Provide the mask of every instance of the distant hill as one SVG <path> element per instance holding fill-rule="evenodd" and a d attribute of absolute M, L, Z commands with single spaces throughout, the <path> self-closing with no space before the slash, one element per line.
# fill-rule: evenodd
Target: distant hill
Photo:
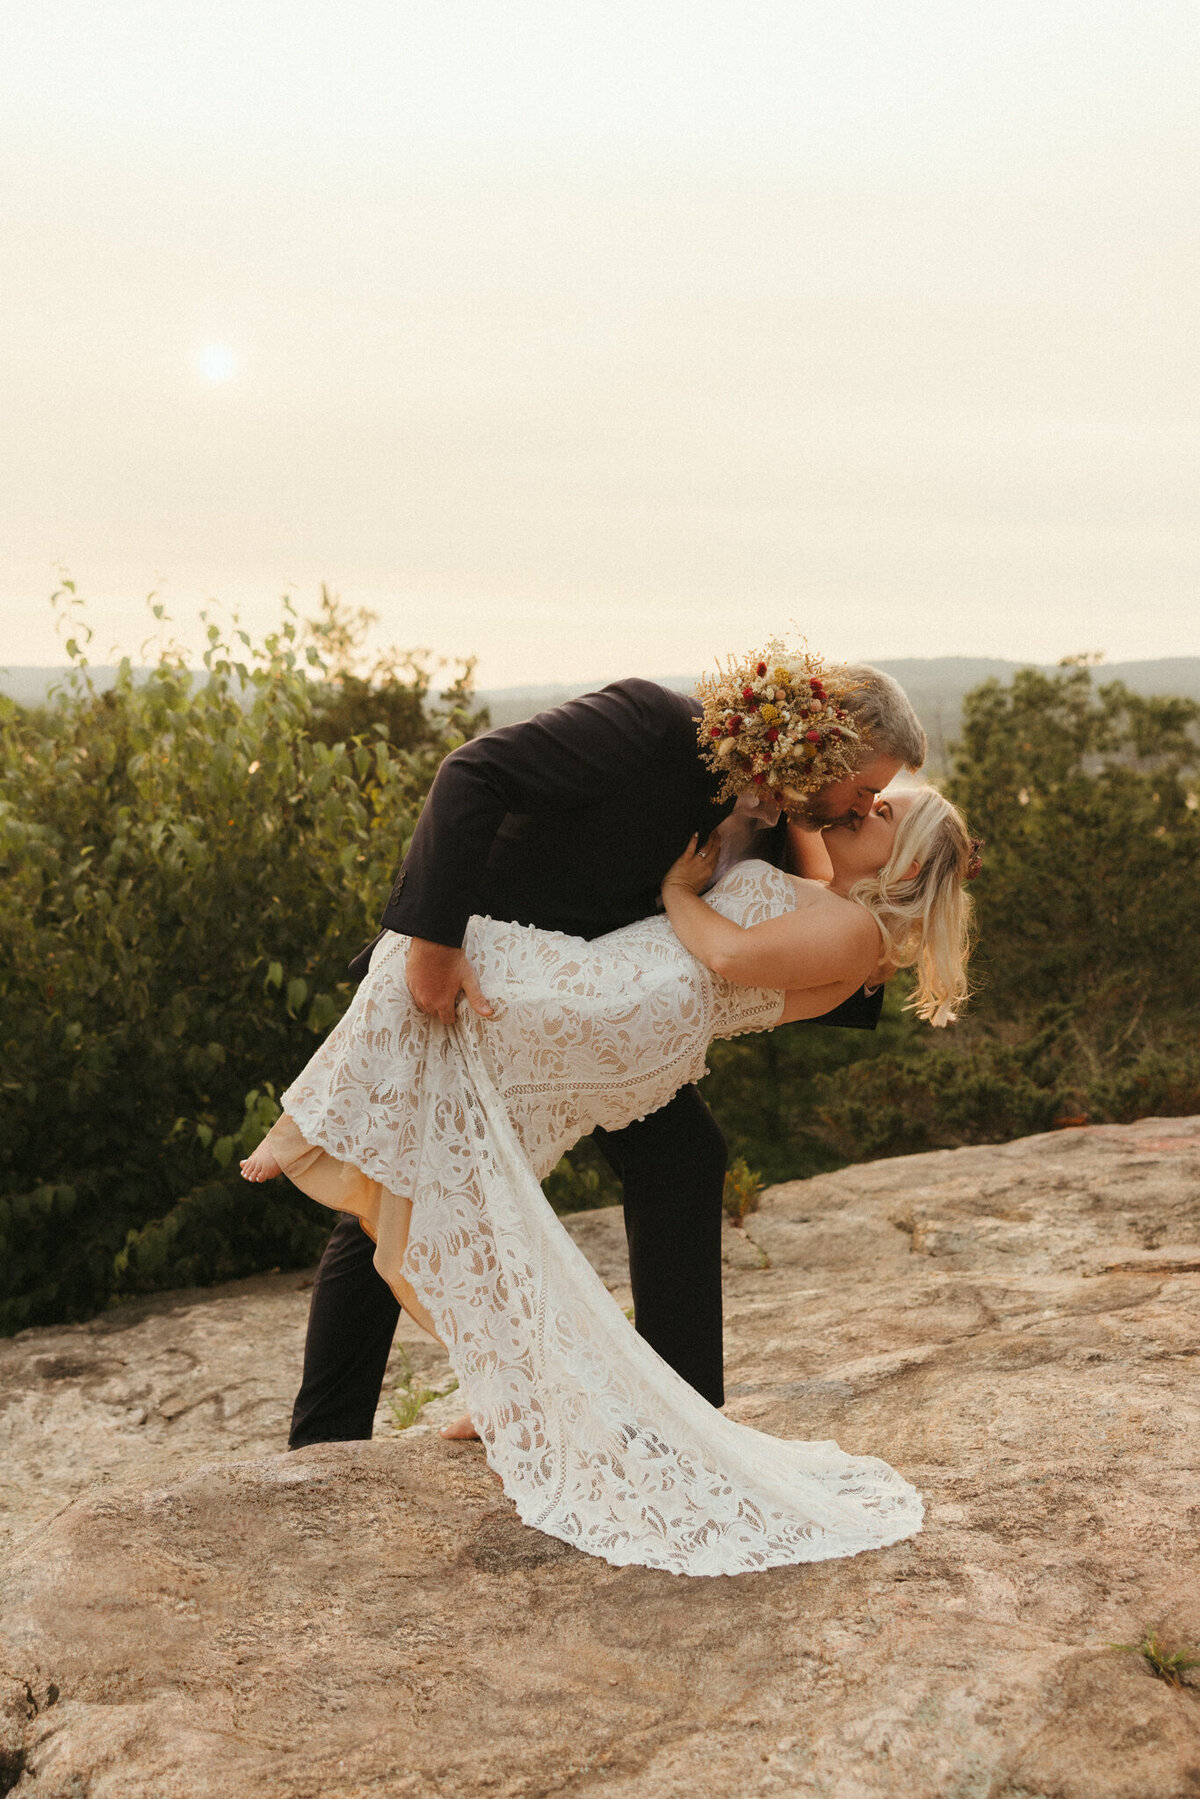
<path fill-rule="evenodd" d="M 548 684 L 479 690 L 478 699 L 489 708 L 494 727 L 523 721 L 538 712 L 584 694 L 596 691 L 605 682 L 592 680 L 565 685 Z M 696 676 L 656 676 L 651 677 L 661 686 L 681 692 L 693 692 Z"/>
<path fill-rule="evenodd" d="M 945 765 L 948 746 L 957 739 L 961 728 L 962 700 L 968 692 L 992 678 L 1007 684 L 1019 668 L 1031 665 L 989 658 L 948 657 L 883 661 L 876 665 L 892 676 L 904 687 L 930 738 L 930 766 Z M 1182 696 L 1200 702 L 1200 656 L 1101 664 L 1093 673 L 1097 684 L 1118 680 L 1144 696 Z M 1047 675 L 1057 672 L 1058 665 L 1039 665 Z"/>
<path fill-rule="evenodd" d="M 903 684 L 930 737 L 930 766 L 945 765 L 947 746 L 955 740 L 960 729 L 962 701 L 967 692 L 992 677 L 1007 683 L 1018 669 L 1030 664 L 991 658 L 947 657 L 886 660 L 876 664 Z M 1094 672 L 1098 681 L 1121 680 L 1136 692 L 1151 696 L 1178 695 L 1200 701 L 1200 660 L 1199 656 L 1103 664 Z M 480 690 L 479 699 L 489 707 L 494 727 L 519 722 L 541 710 L 595 689 L 601 682 L 530 685 Z M 51 686 L 67 672 L 61 667 L 0 667 L 0 692 L 26 706 L 41 704 Z M 684 693 L 694 688 L 695 676 L 657 676 L 662 685 Z M 101 690 L 113 683 L 116 668 L 96 667 L 90 673 Z M 1054 665 L 1042 665 L 1047 673 L 1054 673 Z"/>
<path fill-rule="evenodd" d="M 883 660 L 875 664 L 903 685 L 929 736 L 931 768 L 945 766 L 948 746 L 956 740 L 961 728 L 962 703 L 966 693 L 993 677 L 1006 684 L 1025 663 L 989 658 L 947 657 Z M 1200 701 L 1200 656 L 1101 664 L 1094 674 L 1098 682 L 1120 680 L 1136 692 L 1149 696 L 1178 695 Z M 488 705 L 494 726 L 517 722 L 544 708 L 594 689 L 598 682 L 553 686 L 530 686 L 481 691 L 479 699 Z M 657 677 L 663 685 L 686 693 L 695 686 L 695 677 Z M 1057 665 L 1041 665 L 1046 673 L 1055 673 Z"/>

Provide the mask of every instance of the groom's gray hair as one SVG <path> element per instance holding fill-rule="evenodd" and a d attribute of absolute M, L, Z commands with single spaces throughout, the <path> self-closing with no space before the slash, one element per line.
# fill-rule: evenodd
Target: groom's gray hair
<path fill-rule="evenodd" d="M 873 666 L 851 664 L 843 670 L 856 687 L 840 701 L 869 739 L 866 757 L 882 754 L 895 758 L 911 770 L 920 769 L 928 752 L 926 734 L 904 690 L 895 679 Z"/>

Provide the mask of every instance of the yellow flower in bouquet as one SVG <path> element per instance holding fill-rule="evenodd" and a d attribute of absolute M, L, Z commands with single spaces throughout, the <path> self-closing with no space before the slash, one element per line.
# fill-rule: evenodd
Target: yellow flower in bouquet
<path fill-rule="evenodd" d="M 720 797 L 726 800 L 754 786 L 785 804 L 852 773 L 860 760 L 864 739 L 843 702 L 854 686 L 845 672 L 805 650 L 791 656 L 781 640 L 772 640 L 762 654 L 731 660 L 697 684 L 704 710 L 698 729 L 702 754 L 722 780 Z"/>

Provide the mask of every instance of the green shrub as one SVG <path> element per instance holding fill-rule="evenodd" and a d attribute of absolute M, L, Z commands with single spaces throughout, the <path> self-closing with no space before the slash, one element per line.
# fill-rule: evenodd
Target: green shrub
<path fill-rule="evenodd" d="M 1053 1026 L 1014 1046 L 978 1040 L 969 1054 L 962 1043 L 917 1045 L 905 1057 L 887 1056 L 857 1064 L 838 1079 L 818 1076 L 814 1134 L 844 1161 L 859 1161 L 981 1142 L 1001 1142 L 1047 1130 L 1075 1104 L 1065 1073 L 1060 1030 Z"/>
<path fill-rule="evenodd" d="M 799 1025 L 713 1047 L 705 1093 L 736 1154 L 748 1155 L 773 1180 L 805 1175 L 859 1160 L 978 1142 L 997 1142 L 1053 1128 L 1060 1119 L 1121 1123 L 1150 1114 L 1200 1111 L 1200 1048 L 1194 1022 L 1200 991 L 1200 968 L 1191 948 L 1200 938 L 1200 799 L 1196 790 L 1198 705 L 1185 699 L 1143 699 L 1115 682 L 1095 688 L 1089 667 L 1070 662 L 1056 676 L 1025 669 L 1006 687 L 991 681 L 968 696 L 950 791 L 986 842 L 983 873 L 973 886 L 979 925 L 972 1005 L 961 1023 L 941 1033 L 916 1025 L 898 1009 L 903 983 L 894 983 L 875 1037 Z"/>
<path fill-rule="evenodd" d="M 68 645 L 74 670 L 52 702 L 36 713 L 0 708 L 0 1268 L 0 1331 L 90 1314 L 117 1294 L 310 1260 L 320 1249 L 329 1220 L 292 1190 L 247 1192 L 235 1165 L 273 1113 L 273 1096 L 297 1073 L 352 995 L 345 965 L 371 933 L 440 758 L 461 739 L 462 706 L 434 721 L 414 748 L 393 748 L 380 728 L 332 744 L 319 739 L 322 657 L 290 615 L 260 646 L 238 629 L 227 643 L 213 624 L 198 680 L 169 650 L 141 680 L 124 661 L 112 691 L 96 692 L 88 677 L 82 627 Z"/>
<path fill-rule="evenodd" d="M 1116 682 L 1094 689 L 1088 667 L 1070 663 L 1056 676 L 1021 670 L 1007 689 L 992 681 L 966 698 L 965 729 L 949 791 L 987 838 L 983 873 L 972 889 L 978 903 L 979 944 L 972 969 L 977 991 L 965 1021 L 939 1037 L 927 1032 L 897 1053 L 857 1066 L 842 1080 L 818 1079 L 817 1135 L 833 1153 L 852 1159 L 1007 1139 L 1069 1123 L 1127 1122 L 1152 1114 L 1187 1114 L 1200 1109 L 1200 1045 L 1194 1025 L 1200 975 L 1191 947 L 1200 935 L 1200 811 L 1196 791 L 1198 705 L 1188 700 L 1140 698 Z"/>
<path fill-rule="evenodd" d="M 764 1035 L 751 1035 L 711 1045 L 708 1057 L 710 1072 L 700 1089 L 726 1135 L 731 1162 L 741 1158 L 759 1170 L 767 1183 L 805 1177 L 835 1169 L 854 1156 L 833 1145 L 817 1127 L 817 1114 L 824 1093 L 844 1080 L 848 1072 L 889 1056 L 901 1056 L 925 1028 L 903 1011 L 904 983 L 896 982 L 888 992 L 880 1025 L 875 1033 L 796 1023 Z"/>
<path fill-rule="evenodd" d="M 584 1138 L 565 1155 L 542 1183 L 543 1190 L 556 1213 L 561 1215 L 608 1206 L 620 1202 L 622 1195 L 620 1182 L 589 1137 Z"/>
<path fill-rule="evenodd" d="M 1191 951 L 1200 936 L 1200 808 L 1196 791 L 1200 705 L 1185 699 L 1141 697 L 1117 682 L 1094 688 L 1091 668 L 1074 662 L 1052 677 L 1031 669 L 1019 671 L 1008 688 L 992 680 L 966 697 L 963 734 L 948 791 L 986 841 L 983 873 L 972 888 L 978 904 L 979 942 L 974 968 L 979 991 L 972 1015 L 991 1022 L 1026 1022 L 1046 1003 L 1072 1003 L 1091 996 L 1099 1009 L 1157 1018 L 1178 1015 L 1200 1003 L 1200 961 Z"/>
<path fill-rule="evenodd" d="M 371 933 L 441 757 L 487 721 L 471 704 L 470 665 L 463 665 L 435 708 L 429 659 L 386 652 L 363 672 L 357 667 L 371 618 L 323 592 L 320 615 L 305 628 L 291 614 L 260 644 L 212 625 L 201 672 L 168 649 L 142 680 L 124 662 L 113 691 L 98 693 L 88 677 L 85 624 L 68 644 L 73 670 L 49 705 L 30 713 L 0 699 L 0 1332 L 89 1315 L 122 1295 L 306 1262 L 320 1253 L 328 1218 L 287 1185 L 245 1189 L 236 1167 L 273 1119 L 279 1094 L 351 998 L 345 964 Z M 1196 792 L 1198 706 L 1183 700 L 1144 700 L 1074 664 L 1052 678 L 1032 670 L 969 695 L 951 789 L 987 842 L 978 898 L 977 996 L 965 1022 L 942 1034 L 913 1023 L 895 982 L 875 1035 L 800 1025 L 712 1046 L 704 1091 L 737 1159 L 773 1182 L 872 1157 L 1009 1138 L 1082 1117 L 1097 1122 L 1200 1110 L 1200 1050 L 1193 1021 L 1200 996 L 1200 807 Z M 620 1187 L 593 1145 L 581 1143 L 544 1183 L 559 1211 L 614 1202 Z M 57 597 L 65 615 L 79 617 L 71 589 Z"/>
<path fill-rule="evenodd" d="M 352 609 L 322 586 L 317 616 L 307 622 L 305 635 L 320 657 L 324 677 L 314 685 L 310 736 L 331 746 L 360 736 L 384 738 L 393 751 L 426 752 L 439 761 L 451 738 L 465 741 L 489 725 L 487 709 L 473 706 L 474 661 L 461 661 L 452 680 L 441 689 L 436 707 L 432 700 L 435 671 L 426 652 L 386 649 L 367 659 L 364 649 L 377 616 L 365 608 Z"/>
<path fill-rule="evenodd" d="M 750 1168 L 744 1157 L 738 1157 L 726 1172 L 723 1193 L 723 1207 L 727 1216 L 734 1225 L 740 1228 L 748 1215 L 758 1210 L 764 1183 L 760 1174 Z"/>

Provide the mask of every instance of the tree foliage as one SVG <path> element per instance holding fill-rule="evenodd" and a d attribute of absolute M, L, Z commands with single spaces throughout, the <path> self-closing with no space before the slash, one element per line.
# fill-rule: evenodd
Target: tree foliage
<path fill-rule="evenodd" d="M 845 1160 L 1004 1139 L 1073 1122 L 1123 1122 L 1153 1113 L 1200 1111 L 1200 1048 L 1195 1027 L 1200 975 L 1192 948 L 1200 936 L 1200 706 L 1188 699 L 1140 697 L 1118 681 L 1097 686 L 1087 662 L 1068 662 L 1054 675 L 1023 669 L 1007 687 L 992 680 L 968 695 L 949 793 L 986 840 L 983 871 L 972 889 L 977 902 L 978 943 L 973 963 L 974 1002 L 965 1020 L 946 1034 L 929 1033 L 836 1079 L 817 1077 L 812 1132 L 816 1139 Z"/>
<path fill-rule="evenodd" d="M 879 1032 L 868 1034 L 801 1024 L 712 1046 L 703 1092 L 724 1130 L 731 1149 L 772 1180 L 808 1176 L 859 1160 L 1012 1138 L 1071 1124 L 1200 1111 L 1200 1044 L 1194 1024 L 1200 978 L 1191 946 L 1200 939 L 1200 810 L 1196 793 L 1200 707 L 1186 699 L 1146 699 L 1116 682 L 1095 686 L 1092 668 L 1078 661 L 1053 674 L 1021 670 L 1007 687 L 992 680 L 968 695 L 949 791 L 986 842 L 983 873 L 973 885 L 978 924 L 973 1003 L 960 1024 L 935 1033 L 902 1011 L 903 980 L 892 983 Z M 619 1192 L 598 1159 L 580 1149 L 555 1174 L 554 1198 L 561 1205 L 611 1202 Z"/>
<path fill-rule="evenodd" d="M 317 616 L 306 623 L 307 644 L 317 651 L 322 675 L 313 695 L 314 712 L 308 729 L 313 739 L 331 746 L 358 736 L 383 737 L 393 750 L 430 753 L 438 761 L 451 737 L 464 741 L 488 727 L 487 709 L 473 706 L 474 660 L 461 661 L 451 681 L 442 687 L 436 707 L 433 703 L 434 672 L 428 652 L 388 648 L 368 657 L 364 647 L 378 617 L 365 608 L 350 609 L 323 585 Z"/>
<path fill-rule="evenodd" d="M 281 629 L 256 645 L 245 631 L 211 625 L 199 679 L 167 648 L 143 679 L 124 661 L 112 690 L 99 693 L 88 677 L 85 625 L 68 642 L 73 673 L 44 709 L 28 714 L 6 702 L 0 712 L 0 1282 L 0 1330 L 89 1314 L 116 1294 L 310 1260 L 329 1224 L 299 1195 L 278 1190 L 249 1204 L 235 1167 L 275 1114 L 274 1098 L 350 1000 L 346 963 L 370 934 L 441 757 L 480 721 L 469 712 L 469 670 L 451 688 L 447 708 L 431 710 L 424 664 L 393 665 L 385 684 L 393 715 L 421 720 L 392 742 L 386 720 L 355 716 L 343 664 L 326 658 L 328 606 L 314 633 L 286 612 Z M 327 741 L 331 698 L 347 733 Z"/>
<path fill-rule="evenodd" d="M 284 1182 L 247 1193 L 236 1167 L 276 1115 L 276 1098 L 350 1000 L 346 963 L 370 934 L 441 757 L 487 722 L 472 705 L 470 664 L 461 665 L 434 704 L 435 668 L 423 653 L 364 656 L 372 618 L 327 594 L 307 625 L 290 612 L 262 642 L 212 623 L 200 672 L 168 646 L 142 677 L 125 661 L 112 690 L 100 693 L 88 675 L 86 626 L 71 590 L 59 602 L 73 626 L 70 676 L 40 711 L 0 703 L 0 1331 L 85 1316 L 126 1294 L 304 1263 L 319 1253 L 329 1219 Z M 915 1023 L 892 991 L 876 1035 L 801 1025 L 712 1047 L 705 1090 L 736 1157 L 775 1180 L 872 1157 L 1011 1137 L 1068 1123 L 1200 1110 L 1195 943 L 1200 935 L 1200 810 L 1196 790 L 1198 707 L 1188 700 L 1147 700 L 1077 664 L 983 686 L 969 696 L 950 789 L 988 843 L 979 880 L 975 1000 L 966 1021 L 938 1034 Z M 614 1177 L 587 1143 L 550 1175 L 546 1191 L 562 1211 L 617 1198 Z"/>
<path fill-rule="evenodd" d="M 1200 965 L 1187 951 L 1200 929 L 1200 819 L 1195 792 L 1200 705 L 1188 699 L 1142 697 L 1117 681 L 1094 688 L 1091 668 L 1075 662 L 1052 677 L 1033 669 L 1019 671 L 1008 688 L 992 680 L 968 696 L 949 792 L 987 841 L 984 874 L 976 884 L 980 924 L 976 965 L 981 1017 L 1018 1022 L 1046 1001 L 1091 999 L 1095 1006 L 1126 1013 L 1193 1006 L 1200 995 Z"/>

